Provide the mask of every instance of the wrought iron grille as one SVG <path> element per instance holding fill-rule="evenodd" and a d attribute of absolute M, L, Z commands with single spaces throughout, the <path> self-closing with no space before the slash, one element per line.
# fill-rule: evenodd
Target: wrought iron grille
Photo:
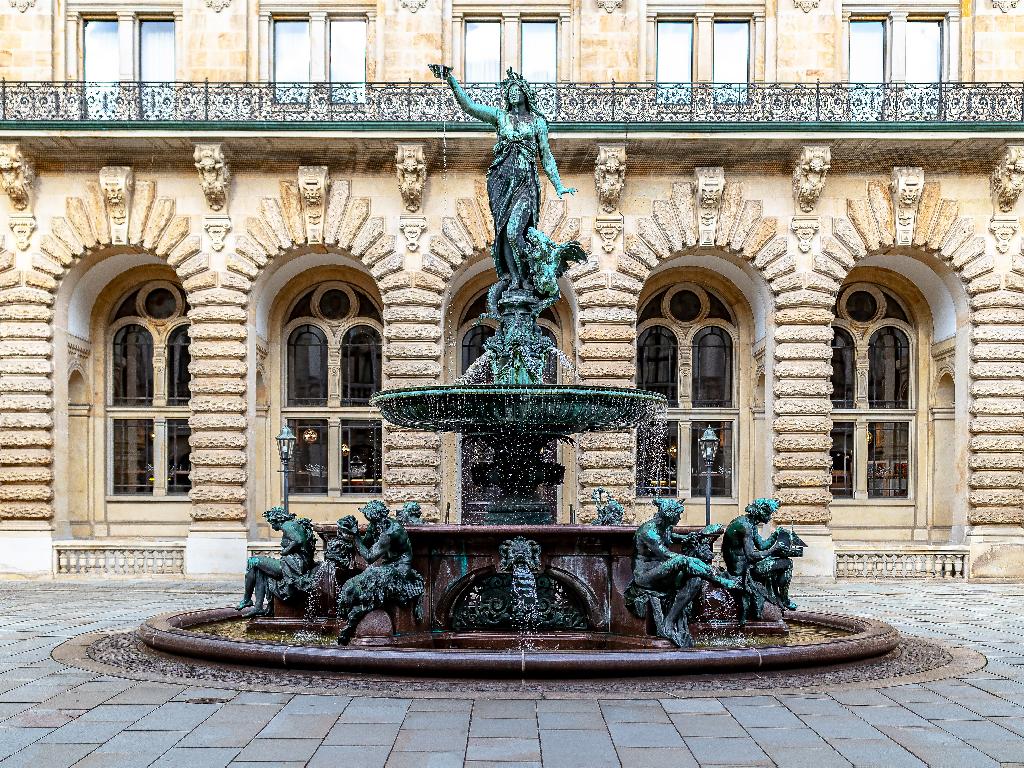
<path fill-rule="evenodd" d="M 926 124 L 1024 123 L 1024 83 L 859 84 L 841 83 L 665 84 L 645 83 L 565 83 L 537 85 L 541 109 L 554 124 L 777 124 Z M 0 123 L 159 124 L 163 123 L 362 124 L 457 124 L 474 122 L 456 106 L 448 88 L 440 83 L 257 83 L 179 82 L 173 83 L 17 82 L 0 82 Z M 497 85 L 469 85 L 466 89 L 482 103 L 495 104 L 500 96 Z"/>

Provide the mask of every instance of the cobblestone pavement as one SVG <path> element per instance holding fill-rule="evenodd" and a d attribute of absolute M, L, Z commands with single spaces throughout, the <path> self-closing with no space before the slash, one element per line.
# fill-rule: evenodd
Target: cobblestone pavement
<path fill-rule="evenodd" d="M 623 689 L 620 698 L 571 700 L 347 697 L 244 692 L 125 680 L 67 667 L 50 659 L 51 649 L 73 636 L 92 631 L 134 627 L 145 617 L 168 610 L 225 605 L 234 595 L 236 585 L 176 581 L 119 582 L 111 581 L 0 582 L 0 768 L 140 768 L 144 766 L 186 768 L 297 766 L 340 768 L 482 766 L 546 766 L 550 768 L 761 766 L 828 768 L 842 766 L 985 768 L 989 766 L 1024 766 L 1024 585 L 910 584 L 802 584 L 797 594 L 802 608 L 852 613 L 884 619 L 906 633 L 970 646 L 990 658 L 987 667 L 964 678 L 878 689 L 840 690 L 799 695 L 640 699 Z"/>

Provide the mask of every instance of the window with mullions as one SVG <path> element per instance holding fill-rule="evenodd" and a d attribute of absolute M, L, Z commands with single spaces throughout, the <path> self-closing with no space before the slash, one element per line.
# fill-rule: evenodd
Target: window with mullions
<path fill-rule="evenodd" d="M 300 326 L 294 329 L 289 338 L 287 350 L 287 405 L 297 407 L 327 405 L 328 367 L 328 345 L 326 335 L 318 326 L 309 324 Z"/>
<path fill-rule="evenodd" d="M 190 399 L 190 378 L 189 367 L 191 359 L 190 352 L 190 337 L 188 331 L 188 326 L 183 325 L 174 329 L 169 336 L 167 346 L 167 364 L 166 368 L 167 386 L 167 405 L 187 405 Z"/>
<path fill-rule="evenodd" d="M 732 497 L 733 448 L 732 421 L 715 421 L 713 422 L 694 422 L 690 424 L 690 452 L 691 496 L 704 496 L 707 471 L 700 450 L 698 441 L 708 427 L 712 428 L 720 441 L 710 472 L 712 497 Z"/>
<path fill-rule="evenodd" d="M 679 449 L 678 436 L 679 422 L 675 420 L 654 420 L 637 427 L 636 467 L 636 495 L 641 496 L 676 496 L 679 490 L 678 475 L 678 465 Z"/>
<path fill-rule="evenodd" d="M 909 407 L 910 378 L 910 345 L 906 334 L 898 328 L 887 326 L 875 331 L 870 338 L 868 346 L 868 399 L 870 408 L 904 409 Z"/>
<path fill-rule="evenodd" d="M 715 101 L 720 104 L 738 104 L 746 101 L 750 70 L 750 24 L 745 21 L 715 21 L 713 25 L 713 55 L 712 80 L 715 85 Z"/>
<path fill-rule="evenodd" d="M 153 495 L 155 480 L 154 451 L 154 419 L 113 419 L 111 448 L 112 456 L 112 469 L 111 492 L 116 495 Z"/>
<path fill-rule="evenodd" d="M 131 324 L 121 327 L 115 334 L 112 347 L 112 381 L 111 404 L 115 406 L 144 406 L 152 404 L 154 391 L 153 368 L 153 338 L 151 332 L 140 325 Z"/>
<path fill-rule="evenodd" d="M 852 336 L 846 330 L 839 328 L 833 328 L 832 351 L 832 374 L 831 378 L 832 388 L 831 400 L 834 408 L 853 408 L 855 403 L 855 369 L 856 349 Z"/>
<path fill-rule="evenodd" d="M 909 448 L 910 426 L 909 422 L 869 422 L 868 426 L 867 489 L 869 498 L 907 498 L 909 494 L 909 471 L 910 453 Z"/>
<path fill-rule="evenodd" d="M 637 387 L 644 390 L 659 393 L 665 396 L 670 405 L 678 405 L 678 352 L 676 336 L 670 329 L 660 326 L 652 326 L 641 333 L 638 340 Z"/>
<path fill-rule="evenodd" d="M 341 493 L 346 494 L 379 494 L 383 491 L 382 470 L 382 430 L 380 421 L 347 421 L 342 423 L 341 436 Z"/>
<path fill-rule="evenodd" d="M 289 470 L 289 489 L 292 494 L 326 494 L 328 490 L 328 423 L 326 419 L 287 419 L 288 426 L 297 437 Z"/>
<path fill-rule="evenodd" d="M 694 335 L 692 345 L 692 394 L 693 406 L 707 408 L 728 407 L 732 406 L 732 342 L 729 333 L 720 327 L 712 326 L 699 331 Z"/>
<path fill-rule="evenodd" d="M 831 432 L 832 447 L 830 451 L 831 467 L 831 479 L 830 490 L 834 498 L 854 498 L 854 477 L 855 461 L 854 446 L 855 424 L 851 422 L 834 422 Z"/>
<path fill-rule="evenodd" d="M 466 83 L 498 83 L 501 78 L 502 23 L 498 21 L 467 21 L 465 25 L 464 53 L 465 57 L 464 68 Z"/>
<path fill-rule="evenodd" d="M 370 397 L 380 389 L 382 378 L 382 343 L 380 333 L 372 326 L 360 325 L 352 328 L 346 333 L 342 341 L 341 356 L 342 391 L 341 395 L 342 405 L 364 405 L 369 403 Z"/>
<path fill-rule="evenodd" d="M 365 20 L 357 19 L 335 19 L 330 22 L 329 33 L 329 79 L 332 84 L 331 90 L 332 100 L 336 103 L 362 103 L 365 99 L 365 94 L 367 47 L 367 24 Z"/>
<path fill-rule="evenodd" d="M 473 327 L 464 333 L 461 345 L 460 375 L 465 375 L 471 365 L 483 356 L 485 349 L 484 344 L 495 334 L 495 329 L 488 325 L 481 324 Z"/>
<path fill-rule="evenodd" d="M 191 482 L 189 474 L 191 470 L 190 457 L 190 429 L 187 418 L 168 419 L 166 423 L 167 435 L 167 480 L 166 487 L 168 495 L 179 494 L 187 494 L 191 488 Z"/>
<path fill-rule="evenodd" d="M 521 26 L 521 73 L 530 83 L 550 83 L 557 81 L 557 69 L 558 47 L 557 43 L 558 21 L 522 21 Z"/>

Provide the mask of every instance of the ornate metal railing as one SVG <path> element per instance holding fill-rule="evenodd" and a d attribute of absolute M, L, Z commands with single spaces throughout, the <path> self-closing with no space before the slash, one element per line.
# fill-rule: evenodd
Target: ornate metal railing
<path fill-rule="evenodd" d="M 876 125 L 917 123 L 951 125 L 991 123 L 1021 125 L 1024 121 L 1024 83 L 861 84 L 839 83 L 799 84 L 780 83 L 731 85 L 699 84 L 668 85 L 648 83 L 561 83 L 538 86 L 540 105 L 552 123 L 565 126 L 602 124 L 651 125 L 761 124 Z M 0 125 L 25 123 L 98 124 L 382 124 L 464 124 L 474 122 L 458 108 L 446 86 L 440 83 L 295 84 L 188 82 L 166 83 L 4 82 L 0 82 Z M 469 92 L 485 103 L 495 103 L 500 95 L 495 85 L 473 85 Z"/>

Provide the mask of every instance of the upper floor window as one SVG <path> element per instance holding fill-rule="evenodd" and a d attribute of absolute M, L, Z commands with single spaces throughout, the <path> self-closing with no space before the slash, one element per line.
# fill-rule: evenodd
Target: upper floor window
<path fill-rule="evenodd" d="M 873 333 L 868 344 L 868 402 L 870 408 L 886 408 L 901 409 L 909 407 L 910 359 L 910 345 L 906 334 L 901 329 L 890 326 L 884 326 Z"/>
<path fill-rule="evenodd" d="M 465 82 L 497 83 L 501 80 L 502 25 L 500 21 L 467 21 L 465 25 Z"/>
<path fill-rule="evenodd" d="M 715 21 L 713 25 L 713 56 L 712 79 L 715 84 L 744 84 L 748 82 L 750 71 L 750 23 L 745 21 Z"/>
<path fill-rule="evenodd" d="M 886 21 L 873 19 L 851 21 L 849 28 L 849 81 L 855 83 L 873 84 L 885 82 L 886 77 Z"/>
<path fill-rule="evenodd" d="M 662 21 L 657 23 L 656 80 L 660 84 L 690 84 L 693 79 L 693 23 L 689 21 Z"/>
<path fill-rule="evenodd" d="M 119 52 L 118 22 L 114 20 L 89 19 L 84 22 L 83 37 L 83 72 L 84 80 L 97 83 L 116 82 L 121 79 Z"/>
<path fill-rule="evenodd" d="M 937 83 L 943 80 L 943 25 L 941 21 L 933 20 L 912 20 L 907 22 L 906 33 L 906 60 L 907 70 L 905 79 L 909 83 Z"/>
<path fill-rule="evenodd" d="M 557 81 L 557 70 L 558 48 L 557 41 L 558 21 L 524 21 L 521 25 L 521 70 L 524 77 L 532 83 L 541 83 Z"/>
<path fill-rule="evenodd" d="M 367 37 L 367 24 L 365 20 L 357 19 L 335 19 L 330 22 L 329 78 L 332 83 L 364 83 L 366 79 Z"/>
<path fill-rule="evenodd" d="M 669 329 L 659 325 L 655 325 L 643 331 L 638 338 L 637 373 L 637 384 L 638 388 L 664 395 L 671 406 L 678 405 L 678 346 L 675 334 Z"/>
<path fill-rule="evenodd" d="M 144 82 L 158 83 L 175 81 L 175 23 L 170 20 L 142 20 L 139 24 L 139 79 Z"/>
<path fill-rule="evenodd" d="M 302 83 L 310 81 L 310 33 L 308 20 L 275 20 L 273 25 L 274 37 L 274 81 L 284 83 Z"/>
<path fill-rule="evenodd" d="M 884 16 L 865 16 L 852 18 L 848 23 L 848 82 L 868 85 L 876 85 L 888 82 L 899 82 L 911 85 L 929 85 L 956 78 L 958 67 L 955 57 L 948 56 L 947 45 L 957 46 L 953 19 L 957 18 L 958 8 L 941 17 L 912 16 L 908 19 L 906 12 L 892 12 Z M 881 108 L 885 105 L 879 93 L 875 107 Z M 869 90 L 861 94 L 861 100 L 873 98 Z M 901 109 L 912 106 L 906 103 Z M 923 118 L 930 116 L 925 112 Z"/>
<path fill-rule="evenodd" d="M 87 19 L 83 22 L 82 47 L 82 76 L 85 81 L 95 83 L 115 83 L 122 80 L 132 79 L 147 83 L 164 83 L 176 80 L 175 39 L 175 24 L 173 20 L 148 18 L 138 19 L 128 16 L 117 19 Z M 122 39 L 134 40 L 133 47 L 126 50 L 122 48 Z M 115 98 L 116 91 L 110 91 L 110 98 Z M 144 99 L 148 92 L 143 92 Z"/>

